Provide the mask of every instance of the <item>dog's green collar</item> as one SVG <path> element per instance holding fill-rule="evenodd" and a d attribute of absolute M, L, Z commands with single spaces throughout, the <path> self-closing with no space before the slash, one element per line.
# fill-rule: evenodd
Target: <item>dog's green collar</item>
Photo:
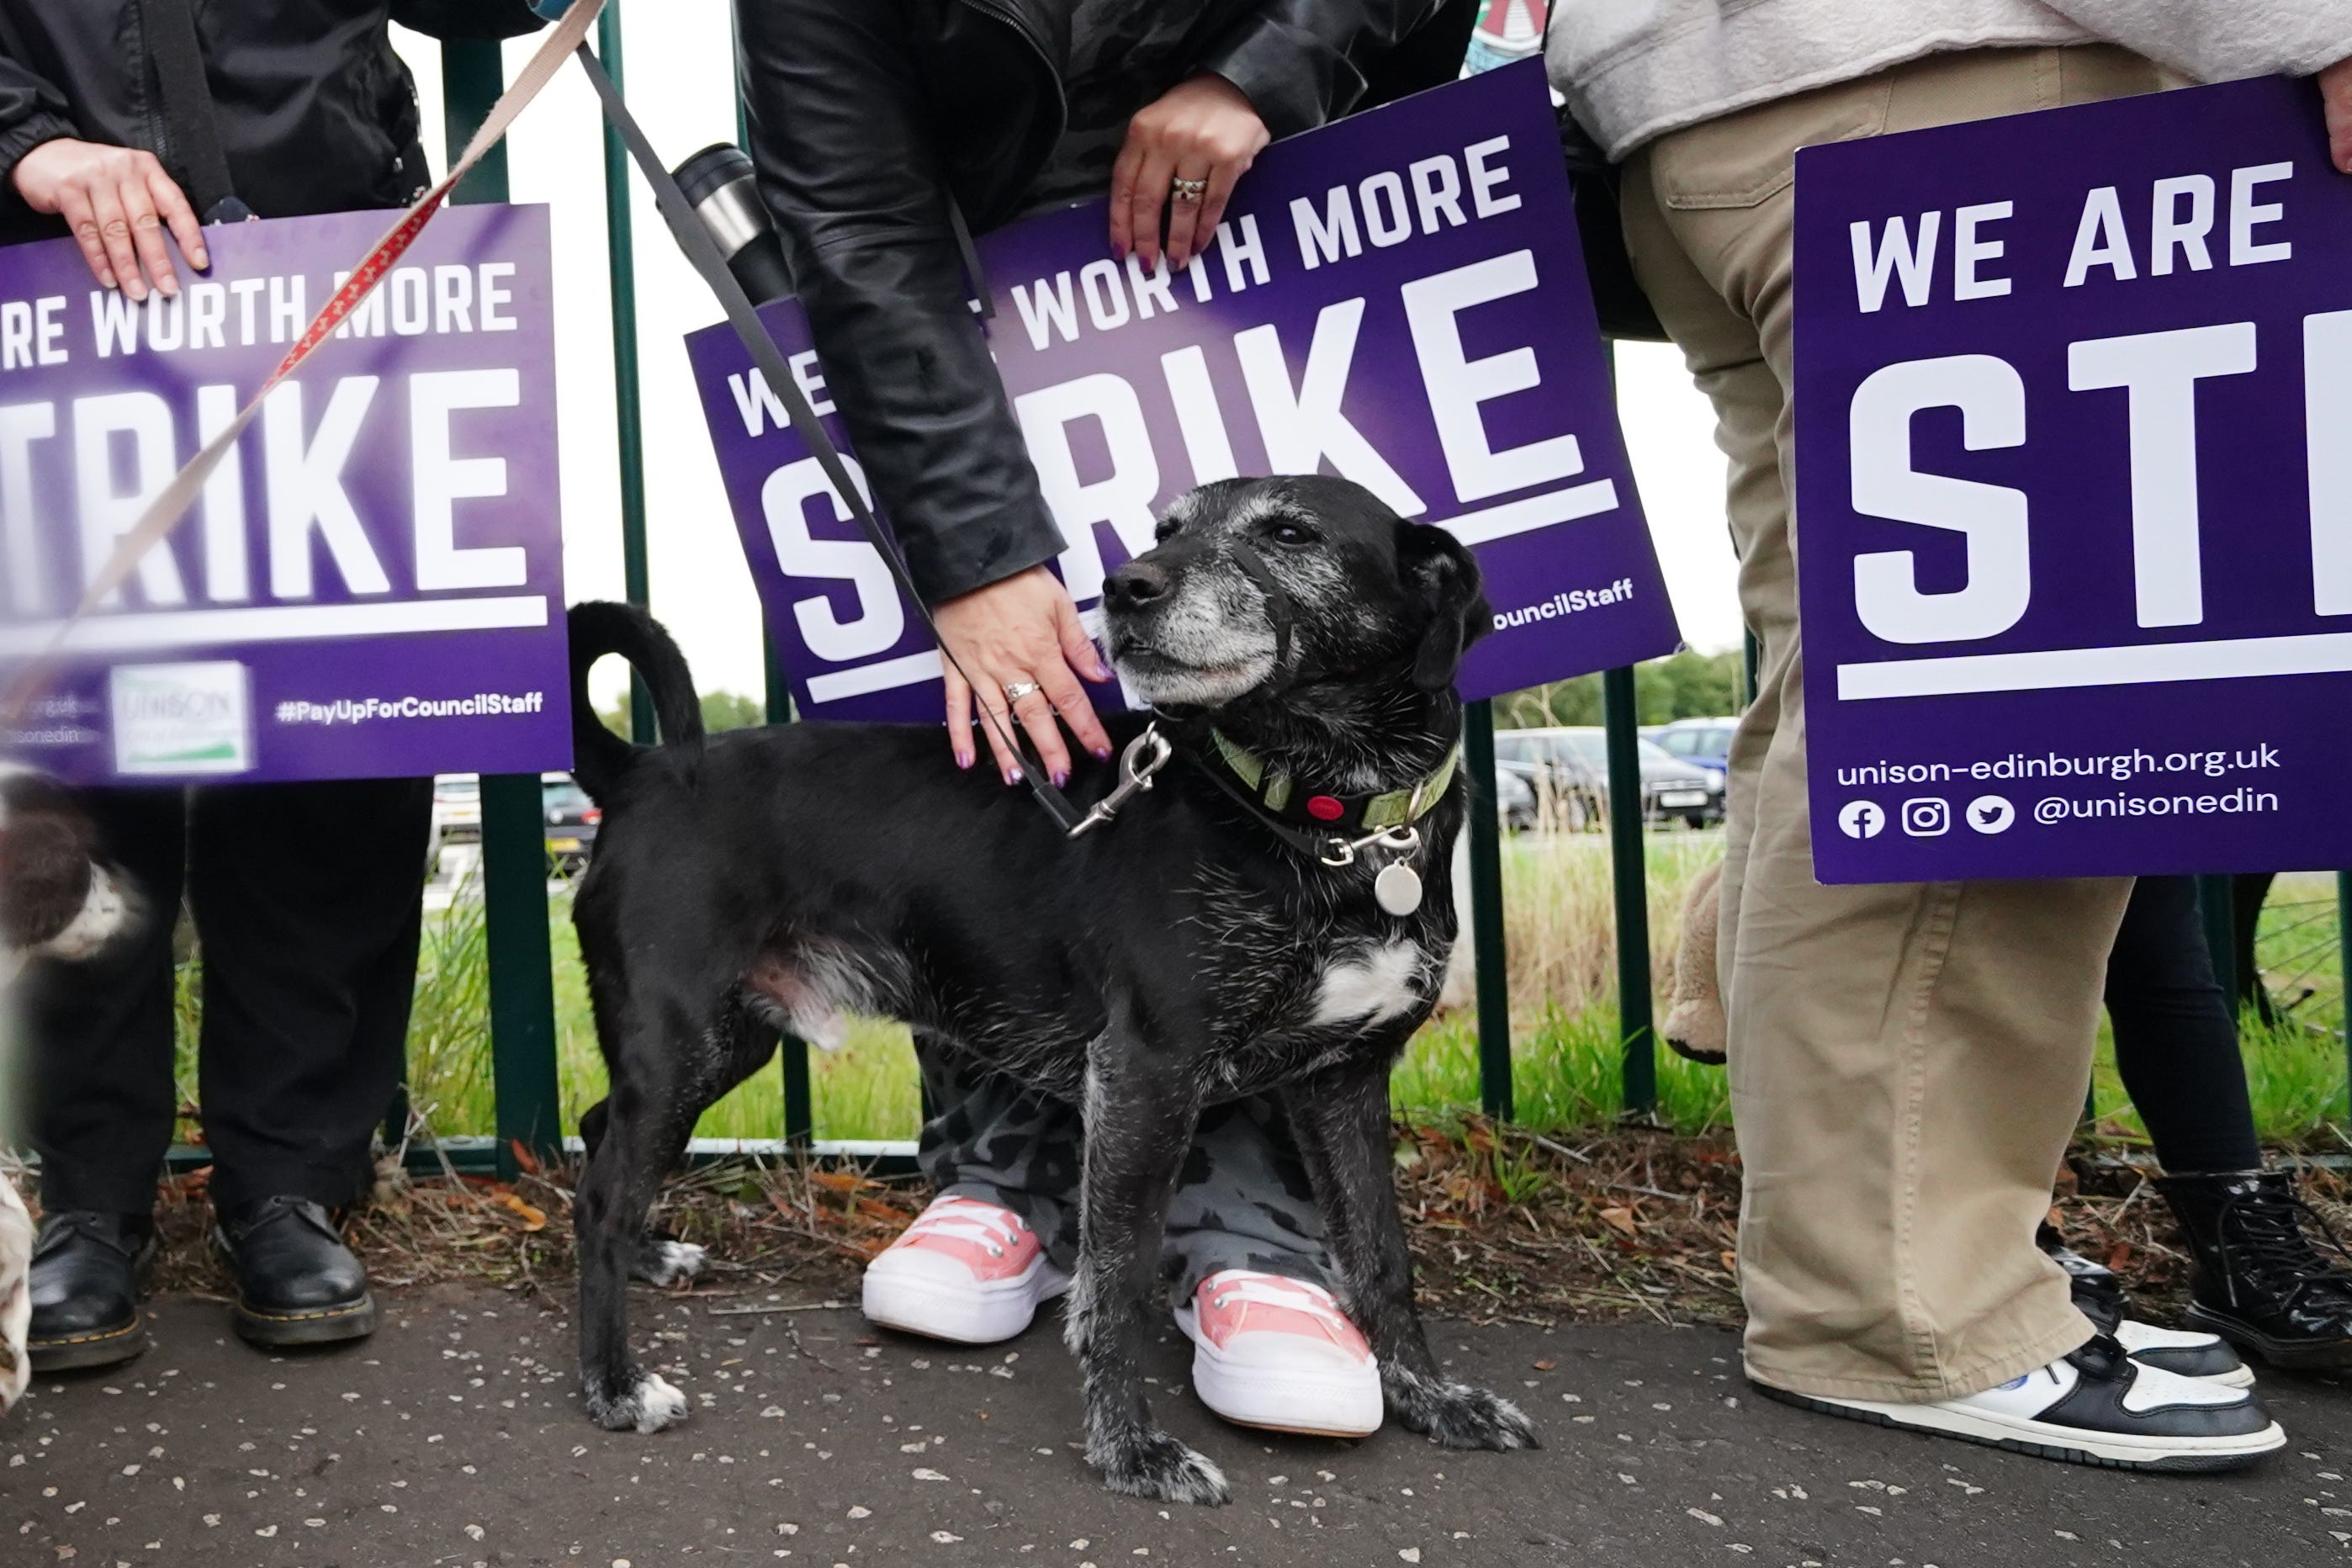
<path fill-rule="evenodd" d="M 1314 831 L 1362 834 L 1412 826 L 1433 807 L 1451 785 L 1459 763 L 1460 748 L 1458 742 L 1435 771 L 1409 787 L 1367 795 L 1346 795 L 1301 790 L 1286 771 L 1276 768 L 1213 728 L 1210 734 L 1216 756 L 1265 811 L 1281 820 Z"/>

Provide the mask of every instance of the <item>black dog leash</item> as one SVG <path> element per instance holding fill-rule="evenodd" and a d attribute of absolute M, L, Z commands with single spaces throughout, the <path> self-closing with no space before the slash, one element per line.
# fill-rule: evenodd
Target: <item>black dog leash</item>
<path fill-rule="evenodd" d="M 998 718 L 945 641 L 893 542 L 848 475 L 840 454 L 803 395 L 782 352 L 710 237 L 650 143 L 592 49 L 583 41 L 576 54 L 612 122 L 655 194 L 657 208 L 682 251 L 720 303 L 731 327 L 830 482 L 937 642 L 943 659 L 971 689 L 983 719 L 1013 754 L 1027 760 L 1020 773 L 1034 797 L 1066 836 L 1074 837 L 1108 816 L 1100 809 L 1083 816 L 1045 776 L 1018 731 Z M 1132 745 L 1124 771 L 1132 778 L 1137 759 Z M 967 239 L 959 245 L 976 266 Z M 1148 788 L 1149 771 L 1133 788 Z M 961 234 L 961 216 L 951 218 Z"/>

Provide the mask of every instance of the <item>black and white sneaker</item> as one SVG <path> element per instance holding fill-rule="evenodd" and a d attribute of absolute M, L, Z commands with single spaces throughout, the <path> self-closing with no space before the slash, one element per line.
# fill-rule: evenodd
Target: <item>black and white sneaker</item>
<path fill-rule="evenodd" d="M 2114 1337 L 2134 1361 L 2186 1377 L 2210 1380 L 2232 1388 L 2252 1387 L 2255 1376 L 2225 1339 L 2215 1333 L 2162 1329 L 2129 1316 L 2130 1302 L 2118 1275 L 2066 1247 L 2053 1227 L 2044 1222 L 2036 1239 L 2042 1250 L 2068 1273 L 2074 1303 L 2102 1333 Z"/>
<path fill-rule="evenodd" d="M 2067 1356 L 1983 1393 L 1930 1404 L 1904 1404 L 1800 1394 L 1755 1383 L 1764 1396 L 1828 1415 L 1958 1438 L 2063 1462 L 2135 1470 L 2217 1471 L 2239 1468 L 2284 1446 L 2286 1436 L 2250 1390 L 2180 1376 L 2133 1359 L 2114 1338 L 2102 1334 Z"/>

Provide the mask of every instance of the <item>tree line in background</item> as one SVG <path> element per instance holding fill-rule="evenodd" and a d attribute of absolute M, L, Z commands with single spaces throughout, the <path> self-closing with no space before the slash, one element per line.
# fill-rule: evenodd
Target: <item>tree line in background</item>
<path fill-rule="evenodd" d="M 724 690 L 701 693 L 699 700 L 705 731 L 716 731 L 763 724 L 766 721 L 764 705 L 756 699 Z M 631 733 L 628 694 L 625 691 L 598 711 L 598 716 L 606 726 L 625 738 Z"/>
<path fill-rule="evenodd" d="M 1637 722 L 1647 727 L 1684 718 L 1738 715 L 1745 702 L 1743 656 L 1736 650 L 1706 654 L 1687 650 L 1635 666 Z M 1496 700 L 1497 727 L 1597 726 L 1602 722 L 1602 678 L 1591 675 L 1517 692 Z M 724 690 L 702 693 L 700 700 L 705 731 L 716 731 L 765 723 L 765 709 L 759 700 Z M 598 713 L 607 726 L 625 736 L 630 731 L 625 693 Z"/>
<path fill-rule="evenodd" d="M 1682 718 L 1737 716 L 1745 704 L 1744 657 L 1738 649 L 1707 655 L 1687 650 L 1635 666 L 1636 720 L 1641 726 L 1659 725 Z M 1603 722 L 1602 679 L 1597 673 L 1519 691 L 1496 700 L 1496 727 L 1509 729 L 1556 726 L 1598 726 Z"/>

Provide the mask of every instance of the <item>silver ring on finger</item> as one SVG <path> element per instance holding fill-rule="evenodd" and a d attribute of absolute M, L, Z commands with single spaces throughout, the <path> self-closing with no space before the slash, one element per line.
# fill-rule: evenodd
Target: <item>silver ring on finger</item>
<path fill-rule="evenodd" d="M 1171 197 L 1173 201 L 1185 204 L 1196 204 L 1202 200 L 1208 188 L 1209 182 L 1206 178 L 1190 179 L 1179 177 L 1171 181 Z"/>
<path fill-rule="evenodd" d="M 1003 689 L 1008 705 L 1016 704 L 1021 700 L 1039 691 L 1040 686 L 1033 681 L 1021 681 L 1008 684 Z"/>

